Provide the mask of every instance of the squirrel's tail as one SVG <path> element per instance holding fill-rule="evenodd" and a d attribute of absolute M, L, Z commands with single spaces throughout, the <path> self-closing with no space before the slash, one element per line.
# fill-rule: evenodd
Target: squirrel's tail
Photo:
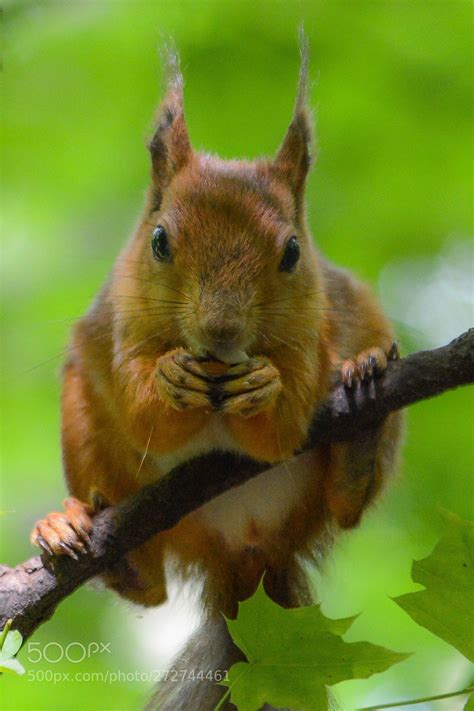
<path fill-rule="evenodd" d="M 228 630 L 224 617 L 219 611 L 209 613 L 197 630 L 190 638 L 183 651 L 174 661 L 171 668 L 144 711 L 214 711 L 228 689 L 217 682 L 225 679 L 226 673 L 233 664 L 239 661 L 246 661 L 245 655 L 233 642 Z M 267 586 L 267 591 L 274 600 L 285 607 L 294 607 L 310 604 L 311 598 L 304 572 L 294 564 L 290 569 L 280 571 L 267 578 L 268 582 L 272 581 L 272 585 Z M 227 698 L 218 711 L 235 711 L 236 707 Z M 261 711 L 274 711 L 273 707 L 266 704 Z"/>
<path fill-rule="evenodd" d="M 145 711 L 213 711 L 227 690 L 217 683 L 224 679 L 227 670 L 237 661 L 245 660 L 245 656 L 234 644 L 231 638 L 224 618 L 219 612 L 204 621 L 190 638 L 183 651 L 174 661 L 170 670 L 147 706 Z M 221 709 L 226 711 L 235 710 L 235 705 L 226 702 Z"/>

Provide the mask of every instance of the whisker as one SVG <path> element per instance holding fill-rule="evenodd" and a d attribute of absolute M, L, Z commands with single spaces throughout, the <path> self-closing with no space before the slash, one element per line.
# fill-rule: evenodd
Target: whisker
<path fill-rule="evenodd" d="M 137 352 L 141 348 L 148 342 L 153 339 L 162 338 L 163 333 L 158 334 L 156 333 L 150 335 L 142 340 L 137 344 L 127 351 L 127 357 L 123 357 L 114 370 L 118 370 L 128 363 L 128 361 L 134 358 Z"/>
<path fill-rule="evenodd" d="M 79 343 L 74 345 L 67 348 L 61 352 L 22 372 L 21 375 L 26 375 L 41 367 L 45 365 L 69 354 L 74 352 L 78 348 L 83 345 L 83 343 Z M 112 330 L 98 336 L 93 337 L 91 340 L 97 341 L 112 336 L 115 330 Z"/>
<path fill-rule="evenodd" d="M 316 290 L 318 291 L 302 292 L 298 292 L 297 294 L 287 297 L 269 300 L 261 302 L 254 304 L 254 307 L 262 306 L 267 305 L 271 305 L 271 304 L 303 297 L 308 296 L 329 293 L 325 290 Z"/>
<path fill-rule="evenodd" d="M 287 340 L 277 336 L 274 334 L 270 337 L 297 351 L 301 350 L 301 344 L 300 347 L 294 345 Z M 271 344 L 271 340 L 267 336 L 267 340 L 269 344 L 270 346 Z"/>
<path fill-rule="evenodd" d="M 156 314 L 156 315 L 167 314 L 171 315 L 174 314 L 188 313 L 190 310 L 185 307 L 181 308 L 173 307 L 167 307 L 163 308 L 158 306 L 150 306 L 152 307 L 147 307 L 132 309 L 125 309 L 117 310 L 113 312 L 113 316 L 117 315 L 126 314 L 134 314 L 139 315 L 141 314 L 149 316 Z"/>
<path fill-rule="evenodd" d="M 136 473 L 135 478 L 137 479 L 143 466 L 146 457 L 148 453 L 149 448 L 152 436 L 154 431 L 155 426 L 154 423 L 150 432 L 144 454 L 143 455 L 141 459 L 139 467 Z"/>
<path fill-rule="evenodd" d="M 116 298 L 131 299 L 135 299 L 154 302 L 159 303 L 177 303 L 181 304 L 186 303 L 190 302 L 178 301 L 173 301 L 161 299 L 158 299 L 154 297 L 150 297 L 141 295 L 129 294 L 115 294 L 107 299 L 108 302 L 113 304 Z"/>
<path fill-rule="evenodd" d="M 137 276 L 138 275 L 124 274 L 120 273 L 119 276 L 121 278 L 125 278 L 134 279 L 140 282 L 149 283 L 155 286 L 166 288 L 182 296 L 187 300 L 191 300 L 191 297 L 187 294 L 175 288 L 163 283 Z"/>
<path fill-rule="evenodd" d="M 21 375 L 27 375 L 41 367 L 66 356 L 72 354 L 84 345 L 84 341 L 69 346 L 60 352 L 21 372 Z M 104 333 L 90 337 L 86 340 L 96 342 L 112 337 L 116 331 L 115 327 Z M 164 316 L 167 318 L 175 315 L 175 310 L 168 312 L 157 311 L 157 315 Z M 114 326 L 121 324 L 126 323 L 127 319 L 116 319 Z M 131 322 L 135 319 L 128 319 Z M 152 337 L 158 337 L 156 334 Z"/>
<path fill-rule="evenodd" d="M 323 312 L 336 312 L 334 313 L 347 317 L 338 319 L 332 318 L 332 323 L 343 326 L 351 324 L 355 320 L 359 320 L 359 315 L 352 311 L 340 309 L 336 307 L 302 307 L 302 309 L 289 307 L 281 309 L 278 311 L 273 311 L 261 309 L 259 314 L 267 317 L 271 316 L 280 317 L 288 317 L 286 312 L 297 311 L 309 311 L 313 310 Z M 384 335 L 384 331 L 380 329 L 374 329 L 363 325 L 357 322 L 357 329 L 363 330 L 378 335 Z"/>

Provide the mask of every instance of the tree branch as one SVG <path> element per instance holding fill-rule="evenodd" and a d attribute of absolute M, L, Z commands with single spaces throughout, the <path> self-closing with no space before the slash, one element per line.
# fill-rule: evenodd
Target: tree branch
<path fill-rule="evenodd" d="M 49 560 L 36 556 L 14 568 L 0 566 L 0 630 L 9 618 L 13 619 L 13 627 L 27 637 L 41 624 L 51 617 L 59 603 L 85 582 L 118 562 L 124 554 L 140 545 L 153 535 L 176 525 L 180 519 L 221 493 L 248 480 L 269 467 L 245 457 L 222 452 L 199 457 L 176 468 L 157 482 L 142 489 L 138 494 L 115 507 L 106 509 L 95 517 L 89 552 L 76 561 L 62 555 Z M 474 382 L 474 328 L 444 347 L 430 351 L 421 351 L 401 360 L 390 362 L 385 372 L 370 385 L 359 386 L 353 394 L 341 385 L 337 385 L 329 398 L 315 415 L 304 450 L 323 444 L 350 439 L 362 431 L 382 421 L 387 414 L 456 387 Z"/>

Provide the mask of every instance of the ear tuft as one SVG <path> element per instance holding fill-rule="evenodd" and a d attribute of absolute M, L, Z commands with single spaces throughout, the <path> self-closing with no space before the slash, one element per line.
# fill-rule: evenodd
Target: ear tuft
<path fill-rule="evenodd" d="M 305 181 L 311 164 L 312 124 L 311 115 L 308 105 L 308 79 L 309 57 L 309 46 L 307 38 L 301 28 L 300 33 L 300 51 L 301 61 L 297 96 L 292 121 L 288 129 L 282 145 L 274 162 L 274 166 L 278 173 L 288 184 L 294 195 L 298 210 L 302 205 Z"/>
<path fill-rule="evenodd" d="M 303 27 L 300 27 L 299 32 L 300 71 L 298 85 L 298 90 L 295 108 L 295 114 L 301 111 L 307 110 L 308 90 L 309 59 L 310 57 L 309 42 L 307 36 L 305 35 Z"/>
<path fill-rule="evenodd" d="M 156 197 L 156 203 L 160 205 L 163 192 L 174 176 L 187 162 L 191 154 L 191 147 L 183 110 L 183 79 L 180 69 L 179 56 L 174 46 L 167 45 L 162 52 L 162 60 L 166 90 L 165 96 L 158 111 L 157 117 L 156 130 L 149 143 L 149 147 L 152 163 L 152 174 Z"/>

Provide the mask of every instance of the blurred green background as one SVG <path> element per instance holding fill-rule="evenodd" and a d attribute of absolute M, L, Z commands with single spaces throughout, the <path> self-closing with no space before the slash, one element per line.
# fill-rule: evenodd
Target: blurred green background
<path fill-rule="evenodd" d="M 444 344 L 473 322 L 471 217 L 472 3 L 452 0 L 322 1 L 215 0 L 169 1 L 78 0 L 69 2 L 6 2 L 3 87 L 3 186 L 2 471 L 1 562 L 13 565 L 33 554 L 27 536 L 35 519 L 58 506 L 64 494 L 59 447 L 59 399 L 61 358 L 72 322 L 89 306 L 138 216 L 148 178 L 148 158 L 144 146 L 159 93 L 158 44 L 172 34 L 181 52 L 186 84 L 186 112 L 194 146 L 231 157 L 274 153 L 290 119 L 298 70 L 297 29 L 302 20 L 311 43 L 312 100 L 317 121 L 319 158 L 308 185 L 309 216 L 315 240 L 325 254 L 373 284 L 395 322 L 404 352 Z M 461 689 L 469 682 L 470 667 L 460 654 L 413 623 L 389 598 L 416 588 L 410 580 L 411 558 L 427 556 L 441 532 L 440 506 L 472 517 L 472 396 L 466 389 L 411 407 L 401 476 L 356 532 L 343 536 L 316 582 L 325 613 L 333 617 L 361 613 L 349 636 L 417 654 L 383 675 L 337 686 L 337 697 L 346 709 Z M 88 587 L 71 596 L 31 640 L 43 659 L 26 647 L 20 655 L 27 675 L 1 679 L 0 698 L 3 709 L 134 709 L 142 706 L 152 684 L 133 675 L 163 667 L 165 638 L 179 637 L 184 621 L 127 606 L 110 593 Z M 463 706 L 460 699 L 416 706 L 425 710 L 453 711 Z M 120 681 L 86 677 L 89 672 L 121 672 Z M 85 679 L 51 680 L 50 673 L 86 673 Z M 110 643 L 110 652 L 94 653 L 93 642 Z"/>

